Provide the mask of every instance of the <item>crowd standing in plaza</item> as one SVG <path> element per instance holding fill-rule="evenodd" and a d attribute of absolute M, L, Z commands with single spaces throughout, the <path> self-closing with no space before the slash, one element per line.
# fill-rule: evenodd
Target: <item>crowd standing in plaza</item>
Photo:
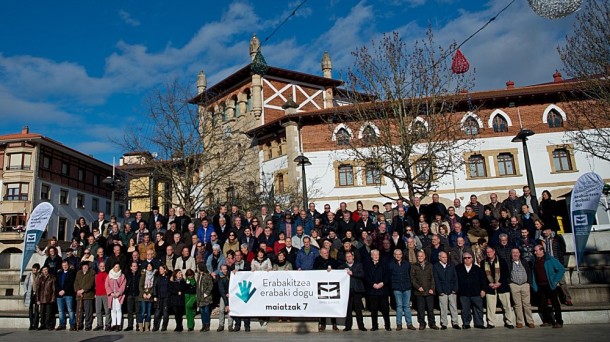
<path fill-rule="evenodd" d="M 355 211 L 349 211 L 345 202 L 334 212 L 328 203 L 320 213 L 313 202 L 306 208 L 293 207 L 288 210 L 277 205 L 270 211 L 266 206 L 243 212 L 236 206 L 221 206 L 211 218 L 201 209 L 193 219 L 182 208 L 172 209 L 164 216 L 155 205 L 147 221 L 138 211 L 133 218 L 128 210 L 120 222 L 114 217 L 107 221 L 103 212 L 89 226 L 82 217 L 76 222 L 70 247 L 62 252 L 54 238 L 39 253 L 47 256 L 44 265 L 35 264 L 25 280 L 25 304 L 29 308 L 30 330 L 165 331 L 172 312 L 177 332 L 184 331 L 184 317 L 187 331 L 194 331 L 196 313 L 200 315 L 202 332 L 209 332 L 211 312 L 218 307 L 219 321 L 217 331 L 241 331 L 250 331 L 251 318 L 231 317 L 228 289 L 230 276 L 238 271 L 345 270 L 350 277 L 350 289 L 344 331 L 352 330 L 354 313 L 360 331 L 379 330 L 378 316 L 381 312 L 385 330 L 391 330 L 389 307 L 396 307 L 396 330 L 459 329 L 504 327 L 509 328 L 535 328 L 531 305 L 534 295 L 544 327 L 562 328 L 561 302 L 573 305 L 563 277 L 565 270 L 565 242 L 559 232 L 558 211 L 549 191 L 544 191 L 540 203 L 525 186 L 521 197 L 511 189 L 506 200 L 499 202 L 496 194 L 491 194 L 489 203 L 484 205 L 472 194 L 466 206 L 458 199 L 448 208 L 433 193 L 432 203 L 425 205 L 416 197 L 408 207 L 403 200 L 366 209 L 359 200 Z M 365 308 L 371 312 L 372 326 L 365 328 L 362 313 Z M 413 325 L 411 302 L 417 312 L 418 329 Z M 500 303 L 504 319 L 496 319 L 496 307 Z M 326 318 L 320 318 L 319 331 L 326 330 Z M 440 307 L 440 323 L 435 320 L 434 307 Z M 336 319 L 331 319 L 332 330 L 339 330 Z M 461 309 L 461 325 L 458 319 L 458 305 Z"/>

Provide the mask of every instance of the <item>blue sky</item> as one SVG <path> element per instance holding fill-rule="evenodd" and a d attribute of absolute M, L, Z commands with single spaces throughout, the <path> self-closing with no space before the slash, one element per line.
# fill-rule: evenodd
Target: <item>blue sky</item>
<path fill-rule="evenodd" d="M 112 142 L 127 132 L 136 133 L 146 119 L 145 97 L 164 83 L 175 79 L 194 84 L 198 70 L 206 70 L 209 87 L 248 63 L 248 41 L 254 32 L 262 41 L 301 1 L 251 0 L 229 1 L 178 0 L 120 1 L 55 1 L 31 0 L 3 2 L 0 16 L 0 134 L 19 132 L 27 124 L 32 132 L 40 133 L 107 162 L 122 155 L 121 149 Z M 324 51 L 328 51 L 333 61 L 333 75 L 336 79 L 352 62 L 351 52 L 377 38 L 385 32 L 398 31 L 405 40 L 421 38 L 427 26 L 432 25 L 438 45 L 447 46 L 453 41 L 461 42 L 507 4 L 510 0 L 477 1 L 473 0 L 309 0 L 263 47 L 263 53 L 269 65 L 321 75 L 320 60 Z M 537 17 L 529 8 L 526 0 L 517 0 L 509 9 L 461 49 L 476 71 L 476 89 L 500 89 L 511 78 L 517 86 L 551 81 L 555 69 L 562 69 L 556 49 L 572 26 L 574 15 L 556 21 Z"/>

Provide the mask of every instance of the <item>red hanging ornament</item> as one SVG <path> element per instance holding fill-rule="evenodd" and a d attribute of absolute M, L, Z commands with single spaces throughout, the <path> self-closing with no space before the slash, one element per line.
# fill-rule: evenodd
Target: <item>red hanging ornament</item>
<path fill-rule="evenodd" d="M 451 66 L 453 74 L 462 74 L 467 72 L 468 71 L 470 66 L 468 61 L 461 51 L 458 49 L 455 54 L 452 61 L 452 66 Z"/>

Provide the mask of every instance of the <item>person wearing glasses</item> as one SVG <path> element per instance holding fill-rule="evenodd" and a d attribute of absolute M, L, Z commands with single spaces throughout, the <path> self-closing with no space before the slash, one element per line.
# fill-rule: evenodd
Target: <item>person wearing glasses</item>
<path fill-rule="evenodd" d="M 485 329 L 483 318 L 483 299 L 485 295 L 484 287 L 486 286 L 485 277 L 484 273 L 481 268 L 474 263 L 473 254 L 469 251 L 463 252 L 463 263 L 457 265 L 456 270 L 458 281 L 458 292 L 462 310 L 461 313 L 463 324 L 462 329 L 471 329 L 470 323 L 474 314 L 474 328 Z"/>

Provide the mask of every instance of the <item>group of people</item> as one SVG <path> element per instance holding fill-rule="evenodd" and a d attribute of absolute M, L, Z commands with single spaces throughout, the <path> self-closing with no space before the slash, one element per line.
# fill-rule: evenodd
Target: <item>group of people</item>
<path fill-rule="evenodd" d="M 195 218 L 188 217 L 183 208 L 170 208 L 167 217 L 154 206 L 147 221 L 139 211 L 133 219 L 128 210 L 120 223 L 114 216 L 107 222 L 103 211 L 90 227 L 82 217 L 76 224 L 71 244 L 63 256 L 55 238 L 39 254 L 47 256 L 43 265 L 35 264 L 26 279 L 26 301 L 30 314 L 30 329 L 64 330 L 149 331 L 154 331 L 167 329 L 170 311 L 175 316 L 177 332 L 183 331 L 184 315 L 188 331 L 194 331 L 196 313 L 201 315 L 201 331 L 210 331 L 210 313 L 218 307 L 219 321 L 217 331 L 224 331 L 226 319 L 229 331 L 249 330 L 251 318 L 231 316 L 228 289 L 230 276 L 238 271 L 345 270 L 350 277 L 350 289 L 344 331 L 352 330 L 354 313 L 359 330 L 366 331 L 362 314 L 364 307 L 372 313 L 372 330 L 379 330 L 378 316 L 381 312 L 385 330 L 390 330 L 389 307 L 396 307 L 396 330 L 406 329 L 415 330 L 411 310 L 412 300 L 417 312 L 418 329 L 469 329 L 474 318 L 474 328 L 492 328 L 503 325 L 508 328 L 535 327 L 531 308 L 532 290 L 536 295 L 543 326 L 563 327 L 560 299 L 572 305 L 564 278 L 565 243 L 559 232 L 558 212 L 549 192 L 544 191 L 540 204 L 525 186 L 521 197 L 511 189 L 506 200 L 499 202 L 496 194 L 491 194 L 489 204 L 482 205 L 475 194 L 463 208 L 459 199 L 447 208 L 434 193 L 430 204 L 423 204 L 415 197 L 408 206 L 401 200 L 366 210 L 360 201 L 353 212 L 343 202 L 335 213 L 327 203 L 319 213 L 314 202 L 306 208 L 293 207 L 288 210 L 276 205 L 271 213 L 266 206 L 243 213 L 238 206 L 222 206 L 209 218 L 206 210 L 199 210 Z M 496 305 L 500 301 L 504 321 L 496 320 Z M 442 316 L 438 325 L 433 311 L 437 304 Z M 319 330 L 326 330 L 326 318 L 320 318 Z M 331 319 L 332 329 L 339 330 L 336 319 Z M 458 319 L 458 306 L 461 306 L 461 325 Z M 98 323 L 93 327 L 93 310 Z M 55 320 L 56 311 L 59 315 L 59 324 Z"/>

